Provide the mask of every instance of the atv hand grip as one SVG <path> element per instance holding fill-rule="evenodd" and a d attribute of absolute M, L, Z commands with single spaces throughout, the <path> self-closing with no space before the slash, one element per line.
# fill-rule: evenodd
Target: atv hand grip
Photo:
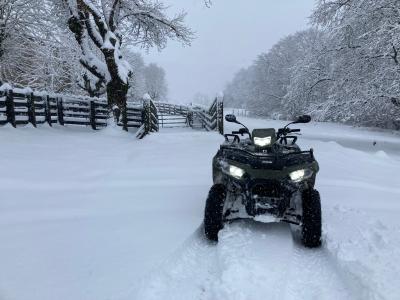
<path fill-rule="evenodd" d="M 235 142 L 239 143 L 240 142 L 240 138 L 237 135 L 233 134 L 224 134 L 224 135 L 226 142 L 230 142 L 229 137 L 233 137 L 233 141 L 231 142 Z"/>
<path fill-rule="evenodd" d="M 290 130 L 291 134 L 293 132 L 299 132 L 302 130 L 300 129 L 292 129 Z"/>

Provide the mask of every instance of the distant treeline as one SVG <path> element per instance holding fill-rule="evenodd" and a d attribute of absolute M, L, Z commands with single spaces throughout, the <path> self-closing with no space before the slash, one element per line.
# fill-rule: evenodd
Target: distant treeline
<path fill-rule="evenodd" d="M 225 90 L 226 105 L 245 108 L 260 116 L 289 119 L 301 113 L 310 113 L 316 120 L 342 122 L 353 124 L 395 129 L 400 130 L 400 0 L 319 0 L 311 16 L 312 28 L 289 36 L 281 40 L 266 53 L 260 54 L 251 66 L 238 72 Z"/>

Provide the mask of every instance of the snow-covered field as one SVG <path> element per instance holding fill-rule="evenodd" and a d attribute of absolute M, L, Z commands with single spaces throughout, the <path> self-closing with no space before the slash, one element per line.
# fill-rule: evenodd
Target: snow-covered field
<path fill-rule="evenodd" d="M 0 300 L 24 300 L 183 299 L 400 299 L 400 226 L 397 221 L 400 213 L 400 137 L 392 133 L 353 128 L 341 125 L 311 123 L 301 126 L 304 135 L 300 143 L 303 147 L 313 147 L 321 168 L 316 184 L 322 195 L 324 231 L 324 243 L 322 249 L 312 250 L 303 248 L 291 235 L 291 227 L 285 224 L 265 224 L 241 221 L 228 226 L 221 232 L 219 245 L 208 243 L 202 236 L 202 222 L 204 202 L 211 184 L 211 159 L 223 138 L 218 134 L 186 129 L 165 129 L 140 141 L 135 139 L 133 134 L 110 128 L 96 132 L 83 128 L 0 128 Z M 249 119 L 242 120 L 251 127 L 276 127 L 284 123 Z"/>

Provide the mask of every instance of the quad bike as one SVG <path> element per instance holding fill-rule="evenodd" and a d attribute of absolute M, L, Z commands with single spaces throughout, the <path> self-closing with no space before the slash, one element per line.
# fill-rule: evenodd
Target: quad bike
<path fill-rule="evenodd" d="M 284 222 L 296 225 L 299 230 L 302 243 L 307 247 L 318 247 L 321 243 L 321 206 L 319 193 L 314 188 L 316 175 L 320 167 L 314 157 L 313 150 L 302 151 L 296 143 L 298 137 L 292 133 L 298 133 L 301 129 L 290 129 L 289 125 L 300 123 L 307 123 L 311 121 L 311 117 L 307 115 L 301 116 L 276 132 L 274 128 L 260 129 L 254 129 L 251 134 L 249 129 L 237 120 L 234 115 L 227 115 L 224 120 L 239 124 L 244 127 L 225 135 L 225 141 L 213 159 L 213 185 L 210 190 L 206 203 L 204 220 L 205 236 L 212 241 L 218 241 L 218 232 L 223 228 L 224 223 L 239 219 L 248 218 L 263 222 Z"/>

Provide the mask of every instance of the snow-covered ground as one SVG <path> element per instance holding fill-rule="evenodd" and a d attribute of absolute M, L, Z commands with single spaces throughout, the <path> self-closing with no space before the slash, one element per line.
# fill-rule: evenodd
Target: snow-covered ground
<path fill-rule="evenodd" d="M 265 224 L 242 221 L 227 226 L 221 233 L 218 246 L 203 239 L 201 224 L 205 199 L 211 184 L 211 159 L 223 138 L 218 134 L 186 129 L 165 129 L 140 141 L 135 139 L 133 134 L 110 128 L 96 132 L 83 128 L 0 128 L 0 300 L 32 300 L 174 299 L 398 299 L 400 294 L 400 226 L 397 221 L 400 213 L 400 137 L 392 133 L 353 128 L 341 125 L 311 123 L 301 126 L 304 135 L 300 142 L 303 147 L 313 147 L 321 168 L 316 184 L 322 195 L 324 231 L 324 243 L 322 249 L 312 250 L 303 248 L 291 235 L 291 227 L 285 224 Z M 278 127 L 283 122 L 242 119 L 250 127 Z"/>

